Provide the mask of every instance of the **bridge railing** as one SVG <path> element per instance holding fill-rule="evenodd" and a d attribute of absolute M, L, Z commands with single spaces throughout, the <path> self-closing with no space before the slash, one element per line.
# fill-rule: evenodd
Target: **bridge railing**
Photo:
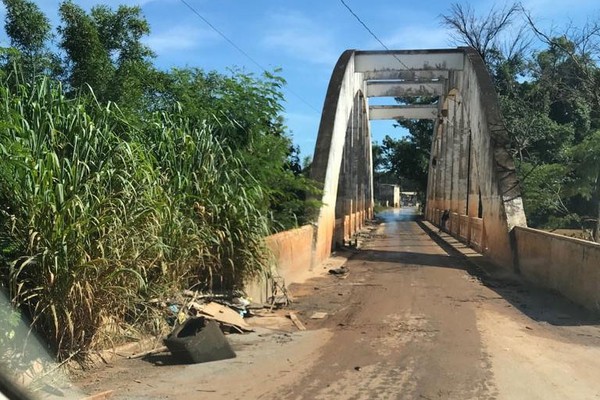
<path fill-rule="evenodd" d="M 511 229 L 515 245 L 513 257 L 515 270 L 521 274 L 525 279 L 537 286 L 555 290 L 571 300 L 593 311 L 600 311 L 600 244 L 531 228 L 518 226 Z M 456 238 L 479 252 L 483 252 L 485 245 L 485 229 L 483 219 L 455 213 L 451 213 L 446 230 Z M 433 223 L 440 226 L 442 209 L 432 209 L 431 214 Z"/>
<path fill-rule="evenodd" d="M 452 212 L 446 227 L 448 232 L 461 241 L 480 252 L 483 250 L 484 237 L 483 218 L 471 217 Z M 437 208 L 432 210 L 432 222 L 439 227 L 441 224 L 441 217 L 443 210 Z"/>
<path fill-rule="evenodd" d="M 517 244 L 516 257 L 518 270 L 528 280 L 537 285 L 555 290 L 575 302 L 595 311 L 600 311 L 600 244 L 592 242 L 525 227 L 514 227 L 513 232 Z"/>
<path fill-rule="evenodd" d="M 252 298 L 254 302 L 267 302 L 272 292 L 272 276 L 284 278 L 285 284 L 303 280 L 312 269 L 312 253 L 315 234 L 315 228 L 311 225 L 306 225 L 298 228 L 277 233 L 269 236 L 265 238 L 265 244 L 272 254 L 273 258 L 271 261 L 272 267 L 266 276 L 260 276 L 246 283 L 244 288 L 248 296 Z"/>

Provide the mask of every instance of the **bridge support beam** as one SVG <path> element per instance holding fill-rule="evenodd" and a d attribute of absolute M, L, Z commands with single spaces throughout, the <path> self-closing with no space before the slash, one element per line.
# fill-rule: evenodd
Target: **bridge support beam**
<path fill-rule="evenodd" d="M 389 80 L 387 81 L 367 81 L 367 97 L 407 97 L 430 96 L 441 96 L 443 93 L 444 85 L 439 82 L 434 82 L 428 83 L 422 82 Z"/>
<path fill-rule="evenodd" d="M 438 118 L 438 105 L 431 106 L 427 105 L 377 105 L 368 107 L 370 112 L 369 117 L 370 120 L 388 120 L 411 119 L 429 119 L 434 120 Z"/>

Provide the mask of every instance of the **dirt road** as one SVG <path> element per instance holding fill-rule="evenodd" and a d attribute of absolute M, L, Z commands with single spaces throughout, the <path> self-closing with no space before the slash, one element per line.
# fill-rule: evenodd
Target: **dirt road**
<path fill-rule="evenodd" d="M 87 393 L 115 389 L 115 398 L 309 399 L 600 399 L 600 327 L 598 319 L 555 295 L 529 287 L 511 276 L 473 267 L 456 251 L 440 241 L 427 224 L 415 221 L 409 209 L 385 213 L 385 222 L 347 264 L 350 273 L 346 279 L 325 276 L 291 287 L 296 299 L 293 306 L 309 330 L 298 333 L 291 323 L 282 326 L 274 319 L 272 328 L 261 328 L 254 334 L 231 338 L 238 354 L 237 359 L 197 365 L 160 365 L 160 360 L 123 360 L 81 382 Z M 328 313 L 325 319 L 309 319 L 316 310 Z M 269 326 L 268 320 L 262 319 L 261 326 Z"/>

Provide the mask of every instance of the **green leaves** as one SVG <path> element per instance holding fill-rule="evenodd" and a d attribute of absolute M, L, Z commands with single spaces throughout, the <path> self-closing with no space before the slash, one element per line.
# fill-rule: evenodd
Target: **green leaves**
<path fill-rule="evenodd" d="M 271 232 L 311 221 L 320 204 L 306 198 L 319 192 L 315 184 L 304 176 L 294 157 L 294 149 L 283 122 L 283 79 L 276 70 L 258 77 L 236 69 L 224 74 L 189 68 L 167 72 L 157 71 L 150 62 L 154 54 L 141 42 L 150 29 L 139 7 L 93 7 L 89 13 L 72 1 L 64 1 L 60 7 L 59 41 L 66 58 L 49 57 L 39 72 L 61 77 L 63 85 L 37 72 L 35 62 L 30 69 L 22 52 L 43 50 L 50 31 L 46 20 L 34 4 L 24 0 L 3 0 L 21 30 L 15 30 L 13 44 L 20 48 L 3 51 L 6 70 L 0 71 L 0 197 L 0 284 L 9 288 L 11 301 L 32 318 L 34 327 L 47 335 L 61 358 L 100 345 L 106 334 L 101 326 L 108 321 L 118 333 L 124 323 L 141 319 L 144 298 L 162 296 L 184 287 L 235 288 L 245 279 L 266 270 L 268 257 L 262 240 Z M 111 343 L 120 340 L 111 331 Z M 26 7 L 26 14 L 14 11 Z"/>
<path fill-rule="evenodd" d="M 23 52 L 29 54 L 33 54 L 41 52 L 45 45 L 46 40 L 49 39 L 51 29 L 48 18 L 41 12 L 35 3 L 27 0 L 2 0 L 7 10 L 5 29 L 11 41 L 12 46 Z"/>
<path fill-rule="evenodd" d="M 227 287 L 238 287 L 244 278 L 260 272 L 266 267 L 267 257 L 262 240 L 269 232 L 269 223 L 264 209 L 265 195 L 261 185 L 249 174 L 244 162 L 233 150 L 222 145 L 208 122 L 195 127 L 185 117 L 155 112 L 142 124 L 128 122 L 115 105 L 102 106 L 90 96 L 67 99 L 58 84 L 47 79 L 38 84 L 21 86 L 17 93 L 0 86 L 0 116 L 5 123 L 0 135 L 0 146 L 5 153 L 0 171 L 0 274 L 13 302 L 32 316 L 36 328 L 47 333 L 59 355 L 64 356 L 96 345 L 103 320 L 123 321 L 126 316 L 135 316 L 140 296 L 153 296 L 162 291 L 191 286 L 210 287 L 217 284 Z"/>
<path fill-rule="evenodd" d="M 394 139 L 389 136 L 385 137 L 381 145 L 374 146 L 374 149 L 377 153 L 374 158 L 379 164 L 380 172 L 380 177 L 387 175 L 390 184 L 400 182 L 403 186 L 403 190 L 414 190 L 424 194 L 427 187 L 427 182 L 429 159 L 433 129 L 433 125 L 432 121 L 426 120 L 407 120 L 400 123 L 410 131 L 410 137 L 398 139 Z"/>

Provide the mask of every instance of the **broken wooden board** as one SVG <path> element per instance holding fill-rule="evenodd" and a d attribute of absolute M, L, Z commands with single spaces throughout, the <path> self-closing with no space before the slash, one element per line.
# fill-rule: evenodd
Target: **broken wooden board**
<path fill-rule="evenodd" d="M 204 316 L 208 319 L 211 319 L 237 328 L 242 331 L 249 332 L 254 330 L 244 321 L 242 316 L 232 309 L 217 303 L 211 302 L 206 305 L 200 310 L 198 310 L 198 315 Z"/>
<path fill-rule="evenodd" d="M 103 392 L 92 395 L 81 399 L 82 400 L 103 400 L 111 398 L 113 396 L 114 392 L 113 390 L 109 390 Z"/>
<path fill-rule="evenodd" d="M 306 329 L 305 327 L 297 316 L 294 312 L 290 312 L 288 315 L 289 317 L 298 329 L 302 331 L 305 331 Z"/>

